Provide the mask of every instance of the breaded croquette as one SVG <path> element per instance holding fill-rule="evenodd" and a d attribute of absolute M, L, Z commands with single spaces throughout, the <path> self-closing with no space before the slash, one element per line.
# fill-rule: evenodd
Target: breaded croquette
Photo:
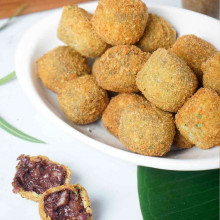
<path fill-rule="evenodd" d="M 179 129 L 176 129 L 176 133 L 174 139 L 174 143 L 173 141 L 174 145 L 176 145 L 178 148 L 183 149 L 188 149 L 193 147 L 194 145 L 182 135 L 181 134 L 178 130 Z"/>
<path fill-rule="evenodd" d="M 66 82 L 67 82 L 77 77 L 83 75 L 88 74 L 90 73 L 90 69 L 88 65 L 87 60 L 69 46 L 60 46 L 43 55 L 42 57 L 37 60 L 38 74 L 39 77 L 47 88 L 55 92 L 57 92 L 61 89 L 62 89 Z"/>
<path fill-rule="evenodd" d="M 144 34 L 141 39 L 138 43 L 137 46 L 146 52 L 153 52 L 159 48 L 163 48 L 168 49 L 175 43 L 176 39 L 176 32 L 174 28 L 162 17 L 155 14 L 149 14 L 149 16 Z"/>
<path fill-rule="evenodd" d="M 136 76 L 150 56 L 150 54 L 145 52 L 141 51 L 138 47 L 129 45 L 118 45 L 120 46 L 115 46 L 109 49 L 97 60 L 93 66 L 92 73 L 95 77 L 99 85 L 104 89 L 116 92 L 139 92 L 136 83 Z"/>
<path fill-rule="evenodd" d="M 145 100 L 145 98 L 141 96 L 136 94 L 122 93 L 112 98 L 109 104 L 105 110 L 102 117 L 102 122 L 105 128 L 111 133 L 115 136 L 118 137 L 118 129 L 121 116 L 122 113 L 125 108 L 130 105 L 137 102 L 144 102 Z"/>
<path fill-rule="evenodd" d="M 146 5 L 140 0 L 100 0 L 97 7 L 93 18 L 92 19 L 92 23 L 95 30 L 102 40 L 112 45 L 121 45 L 125 44 L 129 45 L 134 44 L 141 38 L 144 32 L 147 23 L 148 15 L 148 11 Z"/>
<path fill-rule="evenodd" d="M 88 124 L 93 122 L 99 119 L 106 107 L 108 103 L 108 97 L 107 92 L 98 86 L 93 76 L 89 75 L 85 75 L 77 78 L 67 83 L 65 87 L 59 92 L 58 96 L 58 100 L 61 108 L 65 114 L 73 123 L 80 124 Z"/>
<path fill-rule="evenodd" d="M 220 96 L 213 90 L 209 88 L 200 88 L 183 106 L 178 112 L 175 117 L 177 127 L 183 136 L 198 147 L 202 149 L 208 149 L 216 145 L 220 144 Z"/>
<path fill-rule="evenodd" d="M 150 102 L 155 105 L 162 110 L 172 112 L 176 112 L 184 104 L 187 99 L 192 96 L 196 89 L 198 84 L 197 78 L 191 70 L 186 64 L 186 63 L 173 53 L 161 48 L 154 52 L 141 70 L 137 75 L 136 83 L 139 89 Z"/>
<path fill-rule="evenodd" d="M 204 75 L 203 76 L 203 85 L 204 87 L 208 87 L 213 89 L 220 94 L 220 51 L 209 58 L 206 62 L 202 63 L 202 70 Z"/>
<path fill-rule="evenodd" d="M 194 35 L 184 35 L 177 39 L 173 46 L 172 47 L 170 51 L 174 53 L 186 62 L 188 66 L 192 69 L 197 76 L 200 81 L 201 83 L 202 81 L 202 76 L 203 74 L 201 68 L 202 63 L 206 61 L 209 57 L 216 53 L 216 50 L 214 46 L 208 42 Z"/>
<path fill-rule="evenodd" d="M 64 7 L 62 15 L 58 29 L 58 36 L 60 40 L 61 40 L 73 48 L 77 51 L 84 56 L 93 58 L 102 55 L 109 46 L 108 44 L 101 40 L 95 32 L 92 27 L 91 21 L 92 15 L 83 9 L 79 8 L 76 4 L 71 6 L 66 6 Z"/>
<path fill-rule="evenodd" d="M 151 156 L 162 156 L 169 152 L 174 138 L 175 132 L 175 126 L 173 118 L 171 114 L 163 111 L 153 106 L 150 103 L 146 102 L 144 104 L 136 103 L 128 106 L 123 112 L 121 116 L 119 128 L 119 139 L 124 145 L 128 149 L 133 152 L 144 155 Z"/>

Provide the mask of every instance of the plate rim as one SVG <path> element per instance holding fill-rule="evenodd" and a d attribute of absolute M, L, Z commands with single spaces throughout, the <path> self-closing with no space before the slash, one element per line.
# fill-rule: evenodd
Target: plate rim
<path fill-rule="evenodd" d="M 219 158 L 210 158 L 188 159 L 186 160 L 182 159 L 158 157 L 153 157 L 136 154 L 132 152 L 122 150 L 101 142 L 90 137 L 85 135 L 71 126 L 61 119 L 48 107 L 48 103 L 41 98 L 33 84 L 32 78 L 30 73 L 30 68 L 21 65 L 22 61 L 24 57 L 23 53 L 23 49 L 26 44 L 28 37 L 34 29 L 44 22 L 51 19 L 61 12 L 61 9 L 54 13 L 40 20 L 34 24 L 24 33 L 19 42 L 16 48 L 15 57 L 15 65 L 16 73 L 20 86 L 31 102 L 39 111 L 55 125 L 60 129 L 74 138 L 90 146 L 111 156 L 131 162 L 137 165 L 167 170 L 191 171 L 202 170 L 206 170 L 215 169 L 219 168 Z M 202 14 L 186 10 L 186 9 L 172 7 L 170 6 L 152 5 L 148 5 L 148 8 L 160 9 L 164 10 L 185 10 L 191 13 L 199 14 L 201 16 L 205 16 L 212 20 L 218 20 Z M 92 2 L 88 3 L 80 4 L 81 7 L 92 7 L 96 6 L 97 2 Z"/>

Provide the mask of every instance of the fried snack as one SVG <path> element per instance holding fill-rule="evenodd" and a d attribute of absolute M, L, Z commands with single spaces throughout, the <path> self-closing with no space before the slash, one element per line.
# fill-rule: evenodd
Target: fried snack
<path fill-rule="evenodd" d="M 94 15 L 92 19 L 92 24 L 96 32 L 100 37 L 104 41 L 112 45 L 121 45 L 125 44 L 129 45 L 134 44 L 141 38 L 144 32 L 147 23 L 148 15 L 148 10 L 145 4 L 140 0 L 100 0 L 97 7 Z"/>
<path fill-rule="evenodd" d="M 139 89 L 144 95 L 147 99 L 159 108 L 165 111 L 176 112 L 184 103 L 187 99 L 192 96 L 196 89 L 198 84 L 196 76 L 194 74 L 186 64 L 186 63 L 173 53 L 168 51 L 164 49 L 159 49 L 154 52 L 141 70 L 137 75 L 136 83 Z"/>
<path fill-rule="evenodd" d="M 198 147 L 202 149 L 208 149 L 216 145 L 220 144 L 220 96 L 213 90 L 209 88 L 201 88 L 188 100 L 178 112 L 175 117 L 177 127 L 183 136 Z"/>
<path fill-rule="evenodd" d="M 145 100 L 145 98 L 139 95 L 135 94 L 122 93 L 112 98 L 109 104 L 105 110 L 102 117 L 102 122 L 105 128 L 112 134 L 117 137 L 118 137 L 118 129 L 120 121 L 121 115 L 124 109 L 128 106 L 134 103 L 139 102 L 144 102 Z"/>
<path fill-rule="evenodd" d="M 57 34 L 59 39 L 61 40 L 73 48 L 77 51 L 84 56 L 93 58 L 102 55 L 104 52 L 109 46 L 109 45 L 100 39 L 100 38 L 95 32 L 92 27 L 91 21 L 92 15 L 83 9 L 79 8 L 76 4 L 71 6 L 66 6 L 64 7 Z"/>
<path fill-rule="evenodd" d="M 104 89 L 116 92 L 128 92 L 126 93 L 134 92 L 138 92 L 138 89 L 136 85 L 136 76 L 137 74 L 143 66 L 150 56 L 150 53 L 142 52 L 139 48 L 135 46 L 125 45 L 119 45 L 109 49 L 97 60 L 93 66 L 92 70 L 92 74 L 95 76 L 98 83 Z"/>
<path fill-rule="evenodd" d="M 47 88 L 57 93 L 60 89 L 62 89 L 66 82 L 67 82 L 81 75 L 89 74 L 90 70 L 86 59 L 79 54 L 78 52 L 74 51 L 71 47 L 67 46 L 60 46 L 43 55 L 40 59 L 37 60 L 38 74 L 39 77 Z"/>
<path fill-rule="evenodd" d="M 175 43 L 176 39 L 176 31 L 170 24 L 169 22 L 162 17 L 155 14 L 149 14 L 149 16 L 144 34 L 141 39 L 138 43 L 137 46 L 146 52 L 153 52 L 159 48 L 163 48 L 167 49 L 169 48 Z"/>
<path fill-rule="evenodd" d="M 173 118 L 171 114 L 163 111 L 153 106 L 149 103 L 145 101 L 145 104 L 137 103 L 131 105 L 126 108 L 123 112 L 121 116 L 119 128 L 119 139 L 124 145 L 128 149 L 133 152 L 144 155 L 151 156 L 162 156 L 169 152 L 174 138 L 175 132 L 175 126 Z"/>
<path fill-rule="evenodd" d="M 203 77 L 203 85 L 204 87 L 208 87 L 213 89 L 220 94 L 220 51 L 209 58 L 206 62 L 202 63 L 202 70 L 204 74 Z"/>
<path fill-rule="evenodd" d="M 178 130 L 179 129 L 176 129 L 176 133 L 174 139 L 174 143 L 173 141 L 174 145 L 176 145 L 178 148 L 183 149 L 188 149 L 193 147 L 194 145 L 188 140 L 183 136 L 181 134 Z"/>
<path fill-rule="evenodd" d="M 92 213 L 91 204 L 87 193 L 85 189 L 81 186 L 77 184 L 73 185 L 71 185 L 67 184 L 67 185 L 55 187 L 48 190 L 43 194 L 40 200 L 39 205 L 39 212 L 41 219 L 42 220 L 53 220 L 66 219 L 87 220 L 92 220 Z"/>
<path fill-rule="evenodd" d="M 201 64 L 204 62 L 212 55 L 216 52 L 216 50 L 214 46 L 208 42 L 194 35 L 185 35 L 177 39 L 171 50 L 174 53 L 186 62 L 188 65 L 194 72 L 197 76 L 200 81 L 201 83 L 202 81 L 202 76 L 203 74 L 201 68 Z"/>
<path fill-rule="evenodd" d="M 85 75 L 77 78 L 67 83 L 65 87 L 59 92 L 58 96 L 58 100 L 61 108 L 65 114 L 73 123 L 80 124 L 88 124 L 94 122 L 100 118 L 108 103 L 108 97 L 107 92 L 98 86 L 93 76 L 89 75 Z"/>
<path fill-rule="evenodd" d="M 50 160 L 48 157 L 39 155 L 39 156 L 20 155 L 18 158 L 19 162 L 16 168 L 16 173 L 14 179 L 12 183 L 14 193 L 19 193 L 23 197 L 27 199 L 32 200 L 38 203 L 42 195 L 46 190 L 52 187 L 58 186 L 69 183 L 71 175 L 71 170 L 66 166 Z"/>

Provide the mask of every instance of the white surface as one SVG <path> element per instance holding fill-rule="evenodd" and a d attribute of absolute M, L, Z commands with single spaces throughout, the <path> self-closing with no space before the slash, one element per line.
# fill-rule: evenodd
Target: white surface
<path fill-rule="evenodd" d="M 114 137 L 103 127 L 101 121 L 85 126 L 79 126 L 72 123 L 65 117 L 58 104 L 56 95 L 44 87 L 37 76 L 36 64 L 36 60 L 48 51 L 63 43 L 57 39 L 56 33 L 62 10 L 40 21 L 26 32 L 23 36 L 17 48 L 15 57 L 16 63 L 16 71 L 19 82 L 27 95 L 36 107 L 49 119 L 58 127 L 75 138 L 91 146 L 108 154 L 134 163 L 138 165 L 148 166 L 162 169 L 177 170 L 203 170 L 217 168 L 219 167 L 219 148 L 215 147 L 208 150 L 202 150 L 195 147 L 191 149 L 179 151 L 175 150 L 167 154 L 166 157 L 149 157 L 133 153 L 129 151 Z M 194 34 L 210 42 L 219 49 L 220 30 L 218 21 L 212 18 L 193 12 L 181 9 L 162 6 L 148 6 L 149 11 L 163 16 L 174 26 L 179 36 L 186 34 Z M 97 3 L 90 3 L 83 6 L 87 11 L 94 12 Z M 92 129 L 92 132 L 88 131 Z"/>

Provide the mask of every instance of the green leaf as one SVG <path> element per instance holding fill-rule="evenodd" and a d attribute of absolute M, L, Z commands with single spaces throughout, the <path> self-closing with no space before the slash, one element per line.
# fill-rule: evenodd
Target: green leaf
<path fill-rule="evenodd" d="M 137 173 L 138 179 L 138 190 L 141 209 L 144 220 L 210 220 L 219 219 L 219 170 L 197 171 L 187 171 L 189 172 L 177 171 L 161 170 L 152 168 L 138 167 Z"/>
<path fill-rule="evenodd" d="M 0 118 L 0 127 L 4 130 L 13 135 L 21 139 L 31 142 L 44 144 L 46 143 L 42 141 L 28 135 L 20 131 L 9 124 L 1 117 Z"/>
<path fill-rule="evenodd" d="M 9 19 L 1 26 L 0 27 L 0 31 L 7 27 L 10 23 L 12 19 L 21 14 L 21 13 L 27 6 L 27 4 L 22 4 L 10 18 L 9 16 Z"/>
<path fill-rule="evenodd" d="M 0 85 L 2 85 L 10 81 L 16 77 L 16 73 L 14 70 L 13 72 L 9 74 L 2 78 L 0 78 Z"/>

